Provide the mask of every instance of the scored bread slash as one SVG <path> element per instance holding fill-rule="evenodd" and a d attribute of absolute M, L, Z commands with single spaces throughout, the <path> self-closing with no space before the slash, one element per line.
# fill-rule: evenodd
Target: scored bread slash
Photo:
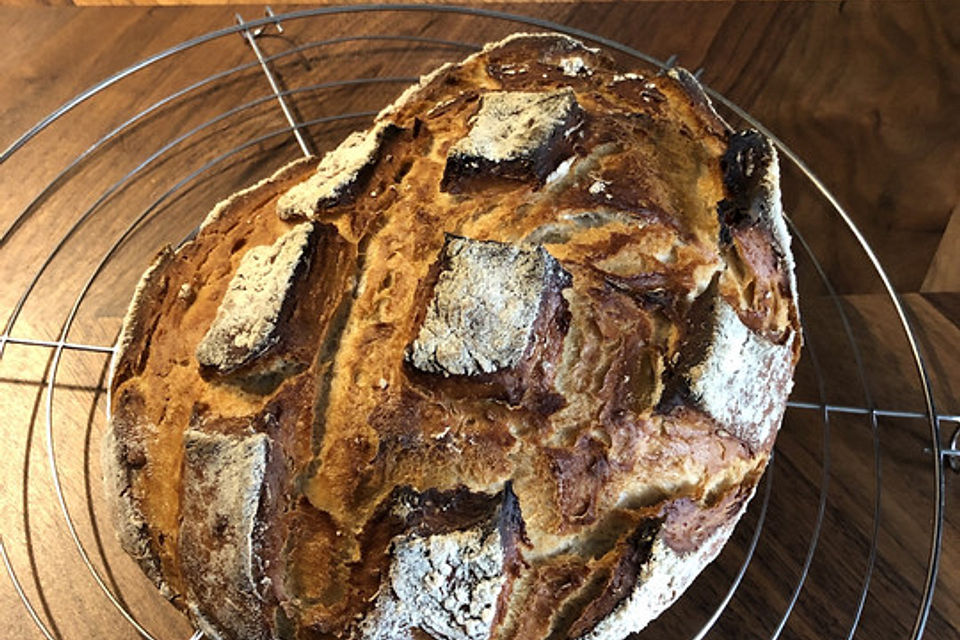
<path fill-rule="evenodd" d="M 294 288 L 297 276 L 308 266 L 311 255 L 310 249 L 315 231 L 313 223 L 303 223 L 288 231 L 272 245 L 255 247 L 245 253 L 218 308 L 216 317 L 196 349 L 196 358 L 202 366 L 211 368 L 220 373 L 228 373 L 249 362 L 270 348 L 279 338 L 277 334 L 282 313 Z"/>
<path fill-rule="evenodd" d="M 548 92 L 491 92 L 482 96 L 479 111 L 471 123 L 469 133 L 453 145 L 448 152 L 442 185 L 445 190 L 463 190 L 465 182 L 476 176 L 494 176 L 520 180 L 533 178 L 541 183 L 556 169 L 565 156 L 564 151 L 571 148 L 569 138 L 578 129 L 582 113 L 572 90 L 566 88 Z"/>
<path fill-rule="evenodd" d="M 740 509 L 733 513 L 693 550 L 686 552 L 677 552 L 668 545 L 662 536 L 653 542 L 647 562 L 642 567 L 630 592 L 609 615 L 600 620 L 590 629 L 577 637 L 583 640 L 606 640 L 610 638 L 624 638 L 639 632 L 677 600 L 705 567 L 717 557 L 746 508 L 746 502 Z"/>
<path fill-rule="evenodd" d="M 794 336 L 784 344 L 778 344 L 755 333 L 741 319 L 734 308 L 718 294 L 714 283 L 692 304 L 688 324 L 664 393 L 663 409 L 668 410 L 672 404 L 690 402 L 702 409 L 724 429 L 757 450 L 770 442 L 781 421 L 792 382 Z"/>
<path fill-rule="evenodd" d="M 360 626 L 360 636 L 365 640 L 396 640 L 409 637 L 412 629 L 422 629 L 432 636 L 446 640 L 481 640 L 490 636 L 498 611 L 498 604 L 516 576 L 515 567 L 521 524 L 515 496 L 508 485 L 496 496 L 475 495 L 470 498 L 482 507 L 472 520 L 478 520 L 474 525 L 448 529 L 443 522 L 453 501 L 441 494 L 434 498 L 422 495 L 400 496 L 395 505 L 409 523 L 410 533 L 396 536 L 392 542 L 392 555 L 386 587 L 382 588 L 368 617 Z"/>
<path fill-rule="evenodd" d="M 778 158 L 771 142 L 755 131 L 734 131 L 716 114 L 703 87 L 686 70 L 622 69 L 607 55 L 564 35 L 516 34 L 426 76 L 321 159 L 295 162 L 215 207 L 193 240 L 161 254 L 139 284 L 119 339 L 110 382 L 112 413 L 103 451 L 105 485 L 121 544 L 159 589 L 211 640 L 625 640 L 666 610 L 720 552 L 751 499 L 771 455 L 801 345 L 794 263 L 780 197 Z"/>
<path fill-rule="evenodd" d="M 347 200 L 355 195 L 355 190 L 363 175 L 377 158 L 384 138 L 391 132 L 392 126 L 383 123 L 379 123 L 369 130 L 351 134 L 332 152 L 323 157 L 312 177 L 287 191 L 277 202 L 277 212 L 281 219 L 289 220 L 298 217 L 312 219 L 316 217 L 318 211 Z"/>
<path fill-rule="evenodd" d="M 771 436 L 779 425 L 785 408 L 785 400 L 792 385 L 792 342 L 785 345 L 778 345 L 757 335 L 744 325 L 732 307 L 721 299 L 717 299 L 702 332 L 710 337 L 708 343 L 700 344 L 695 361 L 683 374 L 687 380 L 693 400 L 724 428 L 756 449 L 761 447 Z M 776 393 L 755 393 L 758 388 Z"/>
<path fill-rule="evenodd" d="M 233 637 L 255 640 L 268 637 L 261 604 L 263 579 L 258 538 L 262 527 L 257 520 L 262 500 L 271 498 L 264 495 L 265 479 L 270 443 L 266 435 L 233 436 L 189 430 L 184 434 L 184 488 L 179 543 L 187 592 L 192 612 L 205 635 L 211 639 Z"/>
<path fill-rule="evenodd" d="M 476 375 L 513 367 L 519 363 L 533 335 L 534 326 L 546 296 L 569 283 L 569 277 L 543 247 L 524 248 L 501 243 L 448 236 L 439 258 L 440 270 L 426 316 L 412 345 L 408 358 L 414 367 L 425 372 L 445 375 Z"/>

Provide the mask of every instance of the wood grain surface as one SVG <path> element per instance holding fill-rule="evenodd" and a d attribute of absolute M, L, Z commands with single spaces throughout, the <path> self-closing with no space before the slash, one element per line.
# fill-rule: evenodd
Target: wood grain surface
<path fill-rule="evenodd" d="M 802 158 L 836 196 L 884 264 L 914 323 L 940 413 L 960 414 L 960 30 L 960 2 L 619 3 L 473 4 L 540 18 L 595 33 L 703 73 L 703 81 L 754 115 Z M 0 322 L 22 305 L 10 336 L 55 341 L 70 316 L 69 342 L 110 346 L 138 277 L 160 245 L 181 241 L 219 198 L 256 180 L 300 153 L 251 51 L 238 34 L 228 34 L 153 63 L 77 105 L 0 164 Z M 845 638 L 856 624 L 856 638 L 907 638 L 913 629 L 929 560 L 934 503 L 934 460 L 929 424 L 918 419 L 834 414 L 827 423 L 820 411 L 797 408 L 787 412 L 773 468 L 731 543 L 682 600 L 643 634 L 642 638 L 690 638 L 708 621 L 748 558 L 743 579 L 708 638 Z M 56 638 L 136 638 L 137 634 L 110 605 L 80 561 L 61 514 L 49 469 L 46 428 L 50 423 L 64 497 L 91 562 L 142 624 L 160 640 L 188 638 L 193 631 L 118 549 L 100 497 L 99 439 L 105 423 L 108 353 L 7 344 L 0 361 L 0 445 L 0 531 L 27 595 Z M 856 240 L 799 169 L 784 162 L 784 199 L 794 222 L 807 346 L 797 377 L 795 401 L 922 412 L 922 397 L 908 344 L 880 281 Z M 523 28 L 515 22 L 452 13 L 394 12 L 342 14 L 284 22 L 285 32 L 258 39 L 294 109 L 319 153 L 330 148 L 398 94 L 418 74 L 468 53 L 472 46 Z M 249 19 L 264 15 L 262 6 L 172 8 L 0 7 L 5 32 L 0 48 L 0 150 L 83 90 L 147 57 L 201 34 L 231 26 L 237 10 Z M 960 638 L 960 477 L 946 476 L 945 521 L 940 573 L 925 638 Z M 0 637 L 41 638 L 7 578 L 0 574 Z M 419 39 L 339 40 L 350 34 L 402 34 Z M 747 553 L 762 518 L 755 553 Z M 945 442 L 956 423 L 942 422 Z"/>

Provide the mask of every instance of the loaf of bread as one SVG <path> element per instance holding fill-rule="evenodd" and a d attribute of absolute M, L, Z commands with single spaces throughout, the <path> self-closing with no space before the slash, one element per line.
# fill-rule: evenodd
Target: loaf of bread
<path fill-rule="evenodd" d="M 430 74 L 321 160 L 298 161 L 216 206 L 191 243 L 162 251 L 141 280 L 119 338 L 110 387 L 112 415 L 104 446 L 105 481 L 121 543 L 165 595 L 211 640 L 322 639 L 389 640 L 619 640 L 641 629 L 675 600 L 721 549 L 750 500 L 771 454 L 801 345 L 791 246 L 781 209 L 777 157 L 770 142 L 755 131 L 733 131 L 717 114 L 697 81 L 683 69 L 622 71 L 604 54 L 565 36 L 517 34 Z"/>

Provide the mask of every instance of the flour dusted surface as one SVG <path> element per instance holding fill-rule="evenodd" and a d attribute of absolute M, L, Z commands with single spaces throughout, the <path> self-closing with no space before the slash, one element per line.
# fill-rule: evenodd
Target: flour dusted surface
<path fill-rule="evenodd" d="M 264 351 L 276 340 L 275 332 L 285 302 L 292 289 L 297 269 L 307 257 L 306 252 L 313 229 L 313 223 L 302 223 L 283 235 L 272 245 L 251 248 L 243 257 L 218 309 L 216 317 L 208 331 L 196 349 L 196 357 L 201 365 L 214 368 L 221 372 L 228 372 L 244 364 Z"/>
<path fill-rule="evenodd" d="M 692 397 L 709 415 L 730 432 L 757 448 L 769 439 L 780 423 L 784 408 L 785 399 L 791 385 L 792 371 L 792 338 L 786 345 L 778 345 L 756 334 L 745 325 L 731 306 L 724 300 L 718 298 L 708 325 L 711 338 L 701 360 L 687 372 Z"/>
<path fill-rule="evenodd" d="M 566 89 L 549 92 L 491 92 L 483 96 L 480 110 L 471 125 L 468 135 L 456 143 L 450 150 L 450 156 L 461 156 L 467 158 L 480 158 L 495 163 L 513 160 L 529 155 L 546 144 L 570 118 L 578 106 L 573 91 Z"/>
<path fill-rule="evenodd" d="M 393 544 L 393 555 L 388 584 L 378 598 L 374 611 L 361 628 L 363 640 L 401 640 L 410 636 L 410 628 L 419 628 L 442 640 L 486 640 L 496 612 L 496 602 L 505 581 L 501 539 L 497 529 L 479 526 L 468 530 L 422 537 L 414 535 L 396 539 Z"/>
<path fill-rule="evenodd" d="M 191 599 L 198 604 L 194 612 L 209 638 L 240 637 L 255 639 L 262 636 L 259 603 L 260 578 L 258 574 L 256 541 L 257 515 L 263 490 L 269 443 L 267 435 L 231 436 L 191 430 L 184 434 L 185 457 L 184 470 L 183 520 L 180 532 L 180 546 L 185 562 L 184 571 Z"/>
<path fill-rule="evenodd" d="M 277 212 L 281 219 L 305 218 L 314 220 L 320 208 L 335 202 L 355 183 L 361 171 L 372 163 L 379 149 L 386 126 L 379 124 L 366 131 L 352 133 L 333 151 L 324 156 L 313 175 L 308 179 L 290 189 L 277 202 Z"/>
<path fill-rule="evenodd" d="M 559 264 L 541 247 L 527 249 L 505 244 L 449 237 L 441 254 L 442 267 L 426 317 L 412 346 L 409 358 L 413 365 L 422 371 L 447 375 L 471 375 L 493 372 L 514 366 L 519 362 L 530 339 L 544 293 L 551 275 L 559 272 Z"/>

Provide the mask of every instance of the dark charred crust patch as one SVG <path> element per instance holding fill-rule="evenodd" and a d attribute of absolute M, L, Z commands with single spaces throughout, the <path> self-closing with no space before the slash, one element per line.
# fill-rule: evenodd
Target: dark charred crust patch
<path fill-rule="evenodd" d="M 393 505 L 393 513 L 404 512 L 402 531 L 422 537 L 444 534 L 473 528 L 479 526 L 494 528 L 505 526 L 509 528 L 509 523 L 501 523 L 499 515 L 503 506 L 507 506 L 507 498 L 502 494 L 491 494 L 472 492 L 465 488 L 442 491 L 435 489 L 419 492 L 407 486 L 395 488 L 388 502 Z M 519 507 L 512 515 L 519 516 Z M 518 524 L 522 527 L 522 521 Z"/>
<path fill-rule="evenodd" d="M 684 322 L 680 327 L 681 331 L 679 348 L 674 361 L 668 364 L 663 375 L 663 392 L 654 412 L 663 415 L 669 414 L 678 407 L 695 405 L 695 401 L 692 397 L 689 377 L 691 369 L 700 363 L 710 346 L 714 334 L 713 326 L 714 310 L 719 298 L 718 293 L 717 276 L 705 291 L 694 300 L 687 313 Z"/>
<path fill-rule="evenodd" d="M 501 494 L 502 498 L 500 508 L 500 519 L 498 525 L 506 556 L 519 555 L 520 545 L 529 546 L 525 526 L 519 501 L 513 489 L 512 482 L 507 482 Z"/>
<path fill-rule="evenodd" d="M 491 627 L 490 637 L 496 637 L 497 632 L 508 614 L 508 608 L 516 581 L 528 566 L 523 557 L 521 547 L 529 546 L 529 542 L 526 536 L 525 525 L 518 500 L 512 488 L 512 482 L 507 482 L 503 490 L 498 524 L 503 554 L 503 569 L 506 579 L 497 600 L 496 611 Z"/>
<path fill-rule="evenodd" d="M 772 144 L 766 137 L 754 130 L 746 130 L 730 134 L 727 149 L 721 159 L 721 169 L 723 173 L 727 197 L 718 203 L 717 208 L 721 231 L 721 242 L 728 245 L 731 241 L 730 228 L 744 228 L 755 224 L 760 220 L 770 216 L 771 199 L 764 184 L 768 169 L 774 160 Z"/>

